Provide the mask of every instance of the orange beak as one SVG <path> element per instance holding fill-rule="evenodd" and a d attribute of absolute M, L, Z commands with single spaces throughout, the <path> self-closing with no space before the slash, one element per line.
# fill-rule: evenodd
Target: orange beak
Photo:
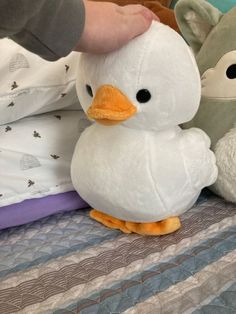
<path fill-rule="evenodd" d="M 99 123 L 107 126 L 114 125 L 126 120 L 134 115 L 137 111 L 136 107 L 130 101 L 121 91 L 110 85 L 102 85 L 97 91 L 94 99 L 92 103 L 87 112 L 88 117 L 94 119 Z"/>

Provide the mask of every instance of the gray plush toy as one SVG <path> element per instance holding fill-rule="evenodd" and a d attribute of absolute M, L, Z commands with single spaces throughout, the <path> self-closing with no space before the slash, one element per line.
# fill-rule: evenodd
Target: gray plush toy
<path fill-rule="evenodd" d="M 175 9 L 178 24 L 184 37 L 191 47 L 195 55 L 201 76 L 202 86 L 202 95 L 200 107 L 194 119 L 189 123 L 184 126 L 187 127 L 194 126 L 203 129 L 210 136 L 212 143 L 212 148 L 215 153 L 219 170 L 219 175 L 216 183 L 212 186 L 212 190 L 232 202 L 236 202 L 236 6 L 228 12 L 224 14 L 204 0 L 179 0 Z"/>

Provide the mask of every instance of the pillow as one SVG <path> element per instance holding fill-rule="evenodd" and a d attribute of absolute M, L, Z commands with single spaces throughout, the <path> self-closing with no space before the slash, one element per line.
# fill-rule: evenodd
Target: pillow
<path fill-rule="evenodd" d="M 75 80 L 79 53 L 73 51 L 70 55 L 55 62 L 50 62 L 42 59 L 38 56 L 28 51 L 9 39 L 1 39 L 0 44 L 0 125 L 12 122 L 31 115 L 48 112 L 55 110 L 66 108 L 72 105 L 80 110 L 80 108 L 75 89 Z"/>
<path fill-rule="evenodd" d="M 71 180 L 70 171 L 71 160 L 75 145 L 81 133 L 90 123 L 82 111 L 53 111 L 55 112 L 28 117 L 15 122 L 0 127 L 0 207 L 22 202 L 29 199 L 39 198 L 66 192 L 74 190 Z"/>

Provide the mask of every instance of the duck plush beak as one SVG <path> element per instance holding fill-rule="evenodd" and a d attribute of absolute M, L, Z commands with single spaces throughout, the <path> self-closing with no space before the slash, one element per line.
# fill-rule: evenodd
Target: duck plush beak
<path fill-rule="evenodd" d="M 99 123 L 108 126 L 117 124 L 128 119 L 134 115 L 137 111 L 136 107 L 130 101 L 121 91 L 114 87 L 110 85 L 102 85 L 97 91 L 93 101 L 87 112 L 88 117 L 95 120 Z"/>

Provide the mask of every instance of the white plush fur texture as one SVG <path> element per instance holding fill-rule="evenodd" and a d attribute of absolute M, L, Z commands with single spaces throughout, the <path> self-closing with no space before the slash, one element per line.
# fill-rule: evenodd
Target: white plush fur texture
<path fill-rule="evenodd" d="M 198 109 L 200 98 L 200 80 L 198 70 L 194 59 L 188 47 L 182 38 L 170 28 L 159 23 L 154 22 L 148 32 L 132 41 L 126 46 L 116 52 L 105 55 L 95 55 L 83 54 L 80 59 L 79 70 L 80 74 L 77 81 L 77 92 L 82 106 L 86 113 L 92 101 L 86 90 L 86 84 L 90 85 L 94 96 L 98 88 L 105 84 L 109 84 L 117 88 L 125 94 L 137 109 L 136 115 L 116 126 L 103 126 L 96 123 L 84 131 L 77 144 L 72 161 L 71 175 L 74 186 L 83 198 L 94 208 L 123 220 L 142 222 L 158 221 L 168 217 L 181 214 L 192 206 L 199 194 L 202 188 L 213 183 L 217 175 L 217 170 L 213 153 L 209 150 L 210 142 L 205 133 L 197 129 L 181 130 L 177 125 L 191 119 Z M 148 89 L 152 97 L 147 103 L 139 103 L 136 99 L 136 93 L 141 89 Z"/>
<path fill-rule="evenodd" d="M 218 178 L 215 184 L 215 188 L 219 194 L 223 196 L 227 200 L 232 202 L 236 202 L 236 161 L 235 163 L 236 157 L 236 126 L 232 129 L 217 143 L 215 151 L 219 173 Z"/>

